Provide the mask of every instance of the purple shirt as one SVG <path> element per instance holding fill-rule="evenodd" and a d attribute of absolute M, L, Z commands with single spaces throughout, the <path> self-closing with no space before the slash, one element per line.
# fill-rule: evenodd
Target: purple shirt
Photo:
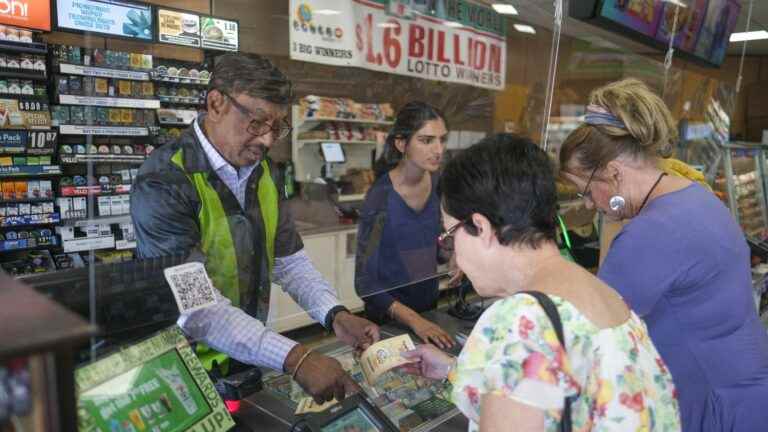
<path fill-rule="evenodd" d="M 644 210 L 627 224 L 614 240 L 598 275 L 603 280 L 618 291 L 637 314 L 645 320 L 652 340 L 669 368 L 677 389 L 684 431 L 717 430 L 760 430 L 768 425 L 768 409 L 760 406 L 768 400 L 768 338 L 755 309 L 751 285 L 750 252 L 741 230 L 726 207 L 710 192 L 695 183 L 683 189 L 663 195 L 650 202 Z"/>

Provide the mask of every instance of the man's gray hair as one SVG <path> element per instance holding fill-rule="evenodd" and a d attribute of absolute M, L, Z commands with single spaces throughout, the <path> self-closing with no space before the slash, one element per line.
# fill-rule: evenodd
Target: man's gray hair
<path fill-rule="evenodd" d="M 215 60 L 215 64 L 211 80 L 209 84 L 209 91 L 216 89 L 233 96 L 244 94 L 256 98 L 260 98 L 279 105 L 286 105 L 291 103 L 294 95 L 291 82 L 270 60 L 257 54 L 233 53 L 219 56 Z"/>

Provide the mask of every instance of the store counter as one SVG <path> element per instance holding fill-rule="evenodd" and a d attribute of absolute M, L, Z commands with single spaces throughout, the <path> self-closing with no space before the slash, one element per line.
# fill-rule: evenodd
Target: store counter
<path fill-rule="evenodd" d="M 441 383 L 407 376 L 398 371 L 393 371 L 389 377 L 382 378 L 372 392 L 367 388 L 374 401 L 401 430 L 466 432 L 469 421 L 454 407 L 446 403 L 440 395 L 443 388 Z M 243 431 L 254 430 L 289 431 L 298 418 L 294 414 L 295 402 L 305 396 L 301 390 L 287 375 L 264 371 L 264 389 L 241 403 L 239 412 L 235 415 Z M 424 317 L 438 324 L 451 334 L 462 333 L 466 335 L 472 330 L 473 322 L 459 320 L 449 315 L 443 310 L 424 313 Z M 353 369 L 352 349 L 339 342 L 334 342 L 316 349 L 317 351 L 337 358 L 347 370 L 352 370 L 352 376 L 360 383 L 363 377 Z M 405 333 L 404 327 L 388 324 L 381 327 L 382 339 Z M 457 344 L 450 352 L 455 355 L 460 351 L 461 346 Z"/>

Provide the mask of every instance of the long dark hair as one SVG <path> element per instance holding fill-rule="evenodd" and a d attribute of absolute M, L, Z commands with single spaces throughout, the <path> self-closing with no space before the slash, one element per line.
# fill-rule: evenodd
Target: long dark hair
<path fill-rule="evenodd" d="M 376 178 L 380 177 L 396 167 L 403 157 L 403 153 L 398 150 L 395 144 L 396 139 L 403 139 L 407 143 L 416 132 L 422 128 L 427 121 L 436 120 L 441 119 L 445 124 L 445 119 L 440 110 L 433 106 L 421 101 L 413 101 L 408 103 L 398 111 L 395 122 L 386 139 L 383 151 L 381 155 L 376 161 L 374 165 L 374 170 Z"/>

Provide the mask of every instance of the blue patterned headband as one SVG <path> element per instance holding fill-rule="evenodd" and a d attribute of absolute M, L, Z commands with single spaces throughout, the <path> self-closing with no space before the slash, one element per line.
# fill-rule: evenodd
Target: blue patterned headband
<path fill-rule="evenodd" d="M 625 124 L 617 117 L 615 116 L 609 111 L 598 105 L 590 104 L 587 108 L 587 112 L 584 121 L 587 124 L 596 126 L 599 125 L 616 127 L 622 129 L 627 129 Z"/>

